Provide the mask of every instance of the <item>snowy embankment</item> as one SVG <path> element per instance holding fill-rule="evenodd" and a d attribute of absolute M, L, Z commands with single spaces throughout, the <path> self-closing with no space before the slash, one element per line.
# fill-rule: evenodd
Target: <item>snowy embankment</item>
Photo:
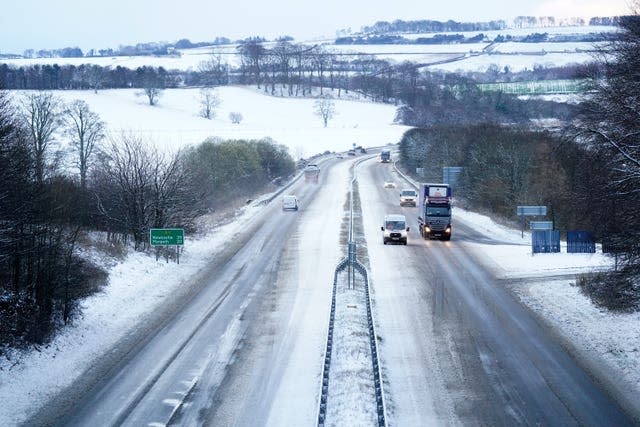
<path fill-rule="evenodd" d="M 496 239 L 512 243 L 503 245 L 490 245 L 474 243 L 463 243 L 477 254 L 495 273 L 500 278 L 504 278 L 515 295 L 527 306 L 535 312 L 542 321 L 549 325 L 574 355 L 596 371 L 599 380 L 609 387 L 616 397 L 626 399 L 629 404 L 636 407 L 635 416 L 640 415 L 640 312 L 630 313 L 614 313 L 594 306 L 590 299 L 575 285 L 575 274 L 613 268 L 613 259 L 602 254 L 599 247 L 596 254 L 566 254 L 566 242 L 561 243 L 561 253 L 531 254 L 531 234 L 525 231 L 523 238 L 520 231 L 498 225 L 488 217 L 456 208 L 453 218 L 473 226 L 477 230 Z"/>
<path fill-rule="evenodd" d="M 0 360 L 0 402 L 0 425 L 7 426 L 20 424 L 45 401 L 71 384 L 101 356 L 119 341 L 139 322 L 175 299 L 176 293 L 180 293 L 192 277 L 198 274 L 236 233 L 240 232 L 263 206 L 247 206 L 228 224 L 215 227 L 215 240 L 209 234 L 196 239 L 186 237 L 185 251 L 181 256 L 179 265 L 172 261 L 168 263 L 162 258 L 156 261 L 154 254 L 130 251 L 124 260 L 106 259 L 105 255 L 91 251 L 84 254 L 103 265 L 108 263 L 109 282 L 103 291 L 84 300 L 82 304 L 82 315 L 63 331 L 49 344 L 23 352 L 14 352 L 6 359 Z"/>

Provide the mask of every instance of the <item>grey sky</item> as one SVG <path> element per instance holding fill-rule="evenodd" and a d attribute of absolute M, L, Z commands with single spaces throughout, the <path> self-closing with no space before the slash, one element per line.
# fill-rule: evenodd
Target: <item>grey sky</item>
<path fill-rule="evenodd" d="M 443 0 L 301 0 L 185 0 L 177 1 L 153 0 L 113 0 L 98 2 L 87 0 L 20 0 L 3 2 L 0 14 L 0 53 L 21 53 L 26 49 L 48 49 L 77 46 L 86 51 L 91 48 L 116 48 L 120 45 L 157 41 L 176 41 L 185 37 L 193 41 L 209 41 L 219 36 L 237 39 L 252 36 L 263 36 L 269 39 L 284 35 L 292 35 L 298 42 L 310 37 L 323 35 L 334 36 L 336 30 L 350 28 L 357 32 L 361 27 L 380 21 L 431 19 L 437 20 L 480 21 L 503 19 L 510 21 L 516 16 L 523 15 L 564 17 L 569 16 L 609 16 L 629 13 L 628 0 L 482 0 L 460 0 L 451 2 Z"/>

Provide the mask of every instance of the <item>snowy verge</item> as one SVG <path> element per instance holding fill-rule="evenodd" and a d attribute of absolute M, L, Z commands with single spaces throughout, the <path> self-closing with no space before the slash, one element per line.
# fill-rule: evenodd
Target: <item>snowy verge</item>
<path fill-rule="evenodd" d="M 531 254 L 531 232 L 525 232 L 523 238 L 521 231 L 499 225 L 486 216 L 455 208 L 454 219 L 469 225 L 486 235 L 507 243 L 492 245 L 462 242 L 468 248 L 500 278 L 504 279 L 511 291 L 545 324 L 554 332 L 565 348 L 589 370 L 597 382 L 601 383 L 630 414 L 636 421 L 640 421 L 640 313 L 617 313 L 598 308 L 591 301 L 575 284 L 577 274 L 613 268 L 613 259 L 600 252 L 589 254 L 578 254 L 566 253 L 566 242 L 561 242 L 561 253 Z"/>
<path fill-rule="evenodd" d="M 179 265 L 172 261 L 156 260 L 152 253 L 130 252 L 124 261 L 108 266 L 109 282 L 103 291 L 84 300 L 82 304 L 82 315 L 66 328 L 50 343 L 37 350 L 15 351 L 7 358 L 0 360 L 0 402 L 0 425 L 16 425 L 22 423 L 51 398 L 80 379 L 81 375 L 90 368 L 94 362 L 135 331 L 136 325 L 166 308 L 167 304 L 175 303 L 179 296 L 188 293 L 191 279 L 206 268 L 214 257 L 222 251 L 230 240 L 244 229 L 259 213 L 263 205 L 255 204 L 242 208 L 233 220 L 224 225 L 213 226 L 206 235 L 195 237 L 185 236 L 184 252 L 181 256 Z"/>

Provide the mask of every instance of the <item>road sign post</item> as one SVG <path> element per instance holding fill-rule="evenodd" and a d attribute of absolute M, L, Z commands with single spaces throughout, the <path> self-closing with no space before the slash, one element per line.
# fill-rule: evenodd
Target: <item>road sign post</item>
<path fill-rule="evenodd" d="M 184 245 L 184 229 L 172 228 L 165 228 L 161 229 L 150 229 L 150 246 L 176 246 L 176 260 L 179 265 L 179 247 Z M 158 258 L 158 253 L 156 250 L 156 261 Z M 167 255 L 167 263 L 168 261 L 168 253 Z"/>
<path fill-rule="evenodd" d="M 521 236 L 523 239 L 524 235 L 525 221 L 525 216 L 546 216 L 547 212 L 547 206 L 518 206 L 516 211 L 517 215 L 522 217 L 522 229 Z"/>
<path fill-rule="evenodd" d="M 459 177 L 462 171 L 462 167 L 443 167 L 443 183 L 448 183 L 451 187 L 455 187 L 458 183 Z"/>

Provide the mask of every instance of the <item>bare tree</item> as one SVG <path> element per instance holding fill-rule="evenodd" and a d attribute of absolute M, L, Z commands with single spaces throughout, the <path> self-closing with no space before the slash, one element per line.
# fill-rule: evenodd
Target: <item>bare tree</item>
<path fill-rule="evenodd" d="M 149 227 L 162 228 L 169 226 L 183 225 L 189 223 L 197 214 L 197 203 L 195 199 L 196 195 L 185 189 L 185 185 L 188 180 L 189 173 L 183 166 L 182 155 L 180 151 L 173 154 L 164 154 L 154 151 L 151 156 L 152 162 L 152 184 L 150 192 L 152 211 L 148 223 Z"/>
<path fill-rule="evenodd" d="M 154 106 L 157 102 L 161 95 L 162 95 L 163 91 L 162 89 L 154 85 L 151 85 L 144 87 L 142 92 L 141 95 L 145 95 L 147 98 L 150 106 Z"/>
<path fill-rule="evenodd" d="M 106 74 L 110 67 L 103 68 L 98 65 L 89 65 L 86 72 L 88 81 L 90 86 L 94 91 L 97 95 L 99 89 L 101 89 L 103 84 L 106 79 Z"/>
<path fill-rule="evenodd" d="M 316 48 L 315 46 L 306 46 L 302 44 L 297 44 L 293 46 L 292 53 L 294 60 L 295 69 L 297 70 L 296 83 L 295 96 L 298 96 L 300 90 L 305 76 L 305 71 L 313 72 L 312 56 L 313 52 Z M 305 89 L 303 88 L 303 95 L 305 95 Z M 308 80 L 312 80 L 310 75 Z"/>
<path fill-rule="evenodd" d="M 233 124 L 238 124 L 242 121 L 243 117 L 241 113 L 237 112 L 232 112 L 230 113 L 229 114 L 229 118 Z"/>
<path fill-rule="evenodd" d="M 149 197 L 149 189 L 153 181 L 152 171 L 153 169 L 152 154 L 138 137 L 123 134 L 118 140 L 112 140 L 105 159 L 105 163 L 101 165 L 99 173 L 101 174 L 98 184 L 102 187 L 97 188 L 98 206 L 99 210 L 111 228 L 133 236 L 135 249 L 141 249 L 146 241 L 146 236 L 149 218 L 153 209 Z"/>
<path fill-rule="evenodd" d="M 291 77 L 292 67 L 291 63 L 294 56 L 294 46 L 286 39 L 278 41 L 278 42 L 271 51 L 274 58 L 279 67 L 280 75 L 283 87 L 287 86 L 287 96 L 293 96 L 293 89 L 291 85 Z M 281 95 L 284 96 L 284 95 L 281 90 Z"/>
<path fill-rule="evenodd" d="M 325 86 L 324 75 L 329 65 L 330 61 L 330 54 L 328 54 L 324 48 L 318 47 L 312 56 L 312 61 L 313 65 L 317 72 L 318 78 L 318 85 L 320 89 L 320 94 L 322 97 L 324 86 Z"/>
<path fill-rule="evenodd" d="M 629 192 L 640 192 L 640 145 L 637 138 L 640 133 L 640 112 L 637 107 L 640 90 L 640 79 L 637 73 L 640 62 L 636 52 L 640 47 L 640 18 L 637 14 L 621 20 L 622 33 L 617 41 L 610 45 L 604 54 L 602 71 L 592 77 L 594 94 L 584 105 L 583 114 L 578 125 L 581 134 L 597 148 L 605 147 L 614 153 L 614 161 L 611 165 L 621 181 L 617 191 Z M 632 183 L 631 187 L 622 185 L 625 182 Z"/>
<path fill-rule="evenodd" d="M 160 153 L 156 148 L 147 144 L 137 137 L 124 134 L 116 140 L 112 141 L 105 158 L 105 162 L 98 167 L 96 173 L 98 178 L 95 194 L 98 201 L 98 208 L 110 230 L 133 236 L 135 249 L 140 250 L 147 246 L 149 228 L 162 228 L 168 225 L 186 225 L 195 217 L 199 205 L 194 191 L 188 191 L 187 183 L 192 181 L 188 177 L 189 171 L 183 167 L 182 156 L 180 152 L 173 154 Z"/>
<path fill-rule="evenodd" d="M 215 109 L 219 106 L 221 102 L 218 93 L 213 89 L 208 88 L 204 88 L 200 90 L 200 112 L 201 116 L 207 119 L 211 119 L 215 117 Z"/>
<path fill-rule="evenodd" d="M 101 121 L 98 115 L 90 110 L 88 105 L 85 101 L 77 100 L 71 103 L 64 111 L 64 116 L 63 120 L 67 127 L 66 132 L 71 139 L 71 143 L 76 155 L 75 163 L 79 170 L 81 188 L 86 191 L 87 183 L 86 181 L 88 168 L 90 167 L 91 161 L 105 135 L 105 123 Z"/>
<path fill-rule="evenodd" d="M 244 77 L 248 74 L 250 80 L 252 77 L 253 82 L 257 84 L 259 89 L 261 82 L 261 70 L 266 50 L 260 39 L 248 39 L 241 43 L 238 47 L 241 57 L 241 69 Z"/>
<path fill-rule="evenodd" d="M 222 85 L 228 82 L 228 69 L 229 67 L 227 63 L 222 61 L 222 55 L 218 53 L 212 53 L 209 59 L 201 62 L 198 67 L 203 76 L 203 84 L 206 86 Z"/>
<path fill-rule="evenodd" d="M 23 108 L 22 115 L 23 120 L 27 127 L 29 133 L 35 160 L 36 181 L 41 184 L 44 180 L 47 149 L 60 123 L 58 119 L 60 102 L 51 92 L 37 92 L 24 95 L 22 105 Z"/>
<path fill-rule="evenodd" d="M 137 93 L 138 96 L 146 96 L 150 106 L 155 106 L 164 91 L 165 84 L 161 66 L 157 71 L 152 67 L 145 67 L 138 68 L 137 72 L 141 75 L 141 81 L 143 89 L 142 91 Z"/>
<path fill-rule="evenodd" d="M 314 113 L 318 116 L 323 120 L 324 127 L 327 127 L 328 121 L 336 115 L 335 104 L 333 100 L 327 96 L 323 96 L 314 103 Z"/>

